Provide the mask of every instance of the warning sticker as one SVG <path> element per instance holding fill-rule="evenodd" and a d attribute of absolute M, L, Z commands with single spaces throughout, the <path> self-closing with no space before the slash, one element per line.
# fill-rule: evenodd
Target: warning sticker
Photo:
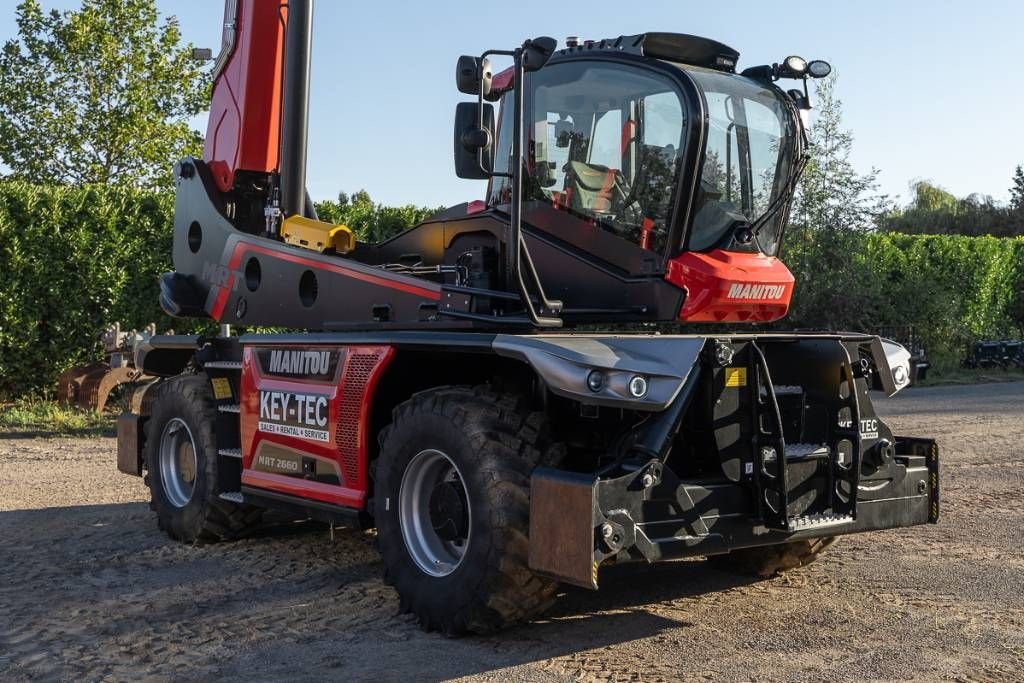
<path fill-rule="evenodd" d="M 266 433 L 285 435 L 320 442 L 330 442 L 330 435 L 328 428 L 328 397 L 323 395 L 260 390 L 260 417 L 257 429 Z"/>
<path fill-rule="evenodd" d="M 211 381 L 214 397 L 217 401 L 222 400 L 230 399 L 232 396 L 230 381 L 224 377 L 214 377 Z"/>
<path fill-rule="evenodd" d="M 747 368 L 743 367 L 725 367 L 725 387 L 743 387 L 747 386 Z"/>

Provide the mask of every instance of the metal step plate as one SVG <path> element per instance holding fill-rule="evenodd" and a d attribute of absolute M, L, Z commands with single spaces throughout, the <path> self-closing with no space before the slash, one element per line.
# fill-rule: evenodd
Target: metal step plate
<path fill-rule="evenodd" d="M 221 412 L 239 414 L 240 412 L 240 404 L 227 404 L 225 405 L 219 405 L 217 409 Z"/>
<path fill-rule="evenodd" d="M 786 443 L 786 457 L 787 461 L 797 461 L 815 459 L 827 459 L 830 455 L 830 450 L 827 446 L 822 444 L 800 443 L 791 444 Z"/>
<path fill-rule="evenodd" d="M 853 522 L 854 518 L 849 515 L 839 515 L 827 513 L 820 513 L 802 517 L 792 518 L 789 521 L 789 526 L 792 531 L 799 531 L 814 530 L 836 526 L 841 526 Z"/>
<path fill-rule="evenodd" d="M 242 458 L 242 454 L 241 449 L 218 449 L 218 454 L 222 456 L 234 458 Z"/>
<path fill-rule="evenodd" d="M 242 362 L 238 361 L 211 361 L 203 364 L 204 369 L 236 370 L 240 370 L 242 367 Z"/>
<path fill-rule="evenodd" d="M 234 492 L 224 492 L 219 494 L 219 498 L 223 500 L 238 504 L 244 503 L 243 493 L 236 491 Z"/>

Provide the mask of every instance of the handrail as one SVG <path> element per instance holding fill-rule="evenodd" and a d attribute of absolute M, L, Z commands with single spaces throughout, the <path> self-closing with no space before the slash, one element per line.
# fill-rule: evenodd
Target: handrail
<path fill-rule="evenodd" d="M 506 231 L 506 288 L 517 290 L 524 309 L 531 323 L 537 327 L 555 328 L 563 326 L 563 321 L 557 314 L 562 311 L 562 301 L 548 298 L 522 234 L 523 155 L 524 93 L 525 70 L 523 63 L 523 48 L 519 47 L 512 51 L 488 50 L 481 55 L 481 64 L 488 55 L 512 56 L 514 63 L 514 73 L 512 85 L 514 106 L 513 112 L 512 173 L 498 173 L 483 167 L 483 149 L 477 151 L 477 160 L 483 173 L 491 176 L 512 177 L 512 195 L 509 225 Z M 522 266 L 524 259 L 543 311 L 551 311 L 554 315 L 541 315 L 534 306 L 524 274 Z M 483 87 L 478 91 L 478 128 L 483 129 Z"/>
<path fill-rule="evenodd" d="M 212 83 L 217 80 L 226 66 L 235 49 L 237 41 L 238 11 L 238 0 L 226 0 L 225 9 L 225 21 L 223 26 L 222 43 L 221 48 L 215 60 L 212 73 Z"/>

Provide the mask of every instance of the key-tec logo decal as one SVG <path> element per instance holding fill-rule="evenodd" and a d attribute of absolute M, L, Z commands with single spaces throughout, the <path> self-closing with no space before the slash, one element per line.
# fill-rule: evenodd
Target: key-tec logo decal
<path fill-rule="evenodd" d="M 735 283 L 730 286 L 728 291 L 727 298 L 731 299 L 748 300 L 777 300 L 782 299 L 787 288 L 783 285 L 771 285 Z"/>
<path fill-rule="evenodd" d="M 257 428 L 264 433 L 281 434 L 321 442 L 330 442 L 330 434 L 328 430 L 328 398 L 322 395 L 276 391 L 260 390 L 260 417 Z"/>

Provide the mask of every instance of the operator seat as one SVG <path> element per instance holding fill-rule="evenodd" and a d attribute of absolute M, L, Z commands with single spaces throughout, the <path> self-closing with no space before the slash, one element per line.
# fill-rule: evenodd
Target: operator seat
<path fill-rule="evenodd" d="M 598 164 L 591 164 L 579 161 L 569 161 L 566 166 L 566 185 L 569 190 L 570 208 L 589 214 L 607 214 L 612 212 L 614 207 L 620 206 L 626 195 L 621 171 Z"/>

